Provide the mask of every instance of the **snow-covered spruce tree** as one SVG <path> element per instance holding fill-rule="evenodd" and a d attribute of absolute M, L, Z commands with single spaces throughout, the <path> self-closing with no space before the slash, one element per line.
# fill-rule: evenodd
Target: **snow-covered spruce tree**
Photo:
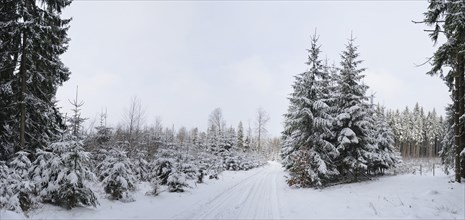
<path fill-rule="evenodd" d="M 165 146 L 161 148 L 160 148 L 155 156 L 155 160 L 151 166 L 153 168 L 152 172 L 151 177 L 156 177 L 161 185 L 166 185 L 168 181 L 169 174 L 174 171 L 173 170 L 176 164 L 176 157 L 178 157 L 178 155 L 175 151 L 173 146 Z"/>
<path fill-rule="evenodd" d="M 454 131 L 455 127 L 454 120 L 454 110 L 453 105 L 448 105 L 446 108 L 446 119 L 444 123 L 444 135 L 441 141 L 442 148 L 439 153 L 439 155 L 441 159 L 441 161 L 444 166 L 444 172 L 449 175 L 451 168 L 453 171 L 454 165 L 455 156 L 454 141 Z"/>
<path fill-rule="evenodd" d="M 19 124 L 19 119 L 17 116 L 17 99 L 14 94 L 12 79 L 15 77 L 14 74 L 15 65 L 17 57 L 16 43 L 13 43 L 13 39 L 19 40 L 15 34 L 16 26 L 7 26 L 6 23 L 15 22 L 16 20 L 16 1 L 2 1 L 2 6 L 0 9 L 0 24 L 2 27 L 0 30 L 0 55 L 0 132 L 0 160 L 6 161 L 14 155 L 15 147 L 18 141 L 17 133 L 18 129 L 17 124 Z"/>
<path fill-rule="evenodd" d="M 84 151 L 82 141 L 74 139 L 70 139 L 65 141 L 52 143 L 47 149 L 43 150 L 38 149 L 36 153 L 36 159 L 33 163 L 30 173 L 32 180 L 36 185 L 36 189 L 43 202 L 50 203 L 70 209 L 74 207 L 83 206 L 95 206 L 99 204 L 94 193 L 89 187 L 89 183 L 95 181 L 95 176 L 90 169 L 90 153 Z"/>
<path fill-rule="evenodd" d="M 18 197 L 14 195 L 17 194 L 12 186 L 16 184 L 17 180 L 11 175 L 11 172 L 9 168 L 5 163 L 5 162 L 0 160 L 0 210 L 3 209 L 13 211 L 20 213 L 22 210 Z"/>
<path fill-rule="evenodd" d="M 102 184 L 106 193 L 108 194 L 109 198 L 114 200 L 133 201 L 132 195 L 128 192 L 135 190 L 135 186 L 137 179 L 133 172 L 131 162 L 127 155 L 126 151 L 123 150 L 118 147 L 109 150 L 104 160 L 99 163 L 97 167 L 99 174 L 99 180 Z"/>
<path fill-rule="evenodd" d="M 80 116 L 80 108 L 84 103 L 78 101 L 78 93 L 76 90 L 76 99 L 71 104 L 75 107 L 72 109 L 74 114 L 68 119 L 70 129 L 64 134 L 63 141 L 51 143 L 45 151 L 38 149 L 36 154 L 36 158 L 30 171 L 30 175 L 35 184 L 39 194 L 43 201 L 70 209 L 79 206 L 97 206 L 98 202 L 96 196 L 88 184 L 95 181 L 95 175 L 91 170 L 90 153 L 85 151 L 83 145 L 83 138 L 81 134 L 81 127 L 85 119 Z"/>
<path fill-rule="evenodd" d="M 56 145 L 63 144 L 68 150 L 61 155 L 64 170 L 63 174 L 67 175 L 63 185 L 58 191 L 59 195 L 58 197 L 60 205 L 70 209 L 79 206 L 98 206 L 98 201 L 94 193 L 88 183 L 96 181 L 95 174 L 91 171 L 90 164 L 90 153 L 85 151 L 84 150 L 82 140 L 70 140 L 70 141 L 59 143 L 55 143 Z"/>
<path fill-rule="evenodd" d="M 244 141 L 244 133 L 242 121 L 240 121 L 238 125 L 237 132 L 237 139 L 236 144 L 237 142 L 237 148 L 243 152 L 245 152 Z"/>
<path fill-rule="evenodd" d="M 194 160 L 196 159 L 191 155 L 189 154 L 181 154 L 182 158 L 181 157 L 181 161 L 178 162 L 179 166 L 179 171 L 185 174 L 187 179 L 194 179 L 198 176 L 199 168 L 197 164 L 199 162 Z"/>
<path fill-rule="evenodd" d="M 158 196 L 160 193 L 161 192 L 160 185 L 158 178 L 154 177 L 155 178 L 148 178 L 150 179 L 149 181 L 151 186 L 151 190 L 147 192 L 146 191 L 146 195 L 153 196 Z"/>
<path fill-rule="evenodd" d="M 218 175 L 224 170 L 224 160 L 223 156 L 226 150 L 223 146 L 223 137 L 222 132 L 221 132 L 217 130 L 213 127 L 212 127 L 207 130 L 207 150 L 210 155 L 209 159 L 209 163 L 211 164 L 208 171 L 208 175 L 210 179 L 218 179 Z"/>
<path fill-rule="evenodd" d="M 27 211 L 32 208 L 35 203 L 35 199 L 33 197 L 32 192 L 34 185 L 30 180 L 29 175 L 29 170 L 32 164 L 28 157 L 29 153 L 23 151 L 19 151 L 13 159 L 9 162 L 10 172 L 10 177 L 12 181 L 10 182 L 8 187 L 11 187 L 13 194 L 14 200 L 19 202 L 19 205 L 22 211 Z"/>
<path fill-rule="evenodd" d="M 149 179 L 149 164 L 145 159 L 146 154 L 147 156 L 147 152 L 144 150 L 136 150 L 136 156 L 133 160 L 132 158 L 133 170 L 135 175 L 139 181 L 148 181 Z"/>
<path fill-rule="evenodd" d="M 159 149 L 158 153 L 156 154 L 155 159 L 152 165 L 153 169 L 150 175 L 151 181 L 155 181 L 159 184 L 163 185 L 167 185 L 169 192 L 183 192 L 185 187 L 189 186 L 186 181 L 189 178 L 194 179 L 197 175 L 197 167 L 189 161 L 189 159 L 184 158 L 180 150 L 175 148 L 177 147 L 173 145 L 169 145 Z"/>
<path fill-rule="evenodd" d="M 54 98 L 58 87 L 69 78 L 70 71 L 62 64 L 60 57 L 67 49 L 68 39 L 67 32 L 70 19 L 61 19 L 61 11 L 70 4 L 72 0 L 49 0 L 45 1 L 29 0 L 17 0 L 15 1 L 2 1 L 0 12 L 0 51 L 1 96 L 0 106 L 1 114 L 0 139 L 2 143 L 0 152 L 2 157 L 11 158 L 15 152 L 22 150 L 33 152 L 36 148 L 40 148 L 57 139 L 59 133 L 63 128 L 62 118 L 57 109 L 56 102 Z M 14 151 L 10 149 L 14 145 Z"/>
<path fill-rule="evenodd" d="M 373 138 L 375 145 L 374 160 L 370 163 L 369 167 L 370 171 L 379 172 L 384 173 L 384 170 L 392 168 L 396 166 L 401 160 L 399 153 L 394 146 L 394 135 L 390 127 L 384 114 L 384 108 L 378 105 L 373 115 L 375 124 L 373 132 Z"/>
<path fill-rule="evenodd" d="M 167 179 L 167 183 L 166 184 L 168 187 L 169 192 L 184 192 L 184 188 L 189 186 L 186 181 L 187 180 L 187 176 L 185 173 L 181 172 L 179 168 L 177 167 L 175 167 L 169 175 Z"/>
<path fill-rule="evenodd" d="M 362 72 L 366 69 L 358 67 L 362 62 L 358 57 L 357 47 L 354 44 L 354 39 L 352 36 L 346 46 L 346 50 L 341 53 L 340 74 L 337 81 L 338 87 L 336 95 L 336 101 L 338 108 L 338 112 L 335 117 L 334 130 L 337 136 L 336 146 L 339 153 L 337 160 L 337 169 L 345 180 L 353 180 L 358 181 L 358 178 L 367 171 L 374 158 L 375 148 L 371 133 L 373 128 L 373 123 L 372 118 L 369 113 L 369 106 L 366 102 L 367 98 L 365 94 L 368 87 L 361 82 L 363 77 Z"/>
<path fill-rule="evenodd" d="M 319 187 L 331 182 L 334 177 L 339 174 L 332 160 L 338 156 L 338 152 L 330 141 L 333 136 L 331 129 L 332 117 L 326 112 L 329 108 L 327 95 L 323 93 L 324 87 L 322 83 L 324 78 L 328 77 L 320 58 L 320 46 L 318 46 L 318 38 L 316 34 L 312 37 L 311 48 L 308 50 L 309 54 L 307 63 L 309 70 L 296 76 L 295 82 L 293 86 L 294 91 L 289 98 L 290 104 L 288 111 L 285 115 L 282 152 L 283 164 L 290 174 L 288 181 L 289 185 L 295 185 L 301 187 L 308 187 L 310 186 Z"/>
<path fill-rule="evenodd" d="M 439 75 L 445 82 L 452 94 L 452 98 L 454 109 L 454 123 L 455 127 L 454 131 L 455 159 L 455 180 L 461 183 L 461 178 L 465 178 L 465 152 L 465 138 L 465 125 L 464 121 L 465 109 L 465 91 L 464 87 L 465 79 L 465 56 L 463 52 L 465 49 L 465 18 L 465 1 L 461 0 L 446 0 L 442 1 L 430 1 L 423 22 L 430 26 L 434 26 L 432 30 L 428 30 L 428 34 L 434 43 L 438 42 L 439 36 L 444 36 L 446 40 L 443 44 L 439 46 L 432 58 L 432 69 L 426 74 L 433 75 Z M 447 74 L 444 74 L 444 67 L 449 67 Z"/>

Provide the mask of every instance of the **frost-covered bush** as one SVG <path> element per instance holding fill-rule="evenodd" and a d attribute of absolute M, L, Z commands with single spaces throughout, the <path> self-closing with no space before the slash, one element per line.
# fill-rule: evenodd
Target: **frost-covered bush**
<path fill-rule="evenodd" d="M 187 161 L 181 164 L 180 165 L 180 172 L 184 173 L 185 174 L 187 179 L 195 179 L 197 176 L 198 170 L 199 170 L 197 166 L 192 162 L 191 161 Z"/>
<path fill-rule="evenodd" d="M 170 173 L 167 180 L 167 184 L 169 192 L 184 192 L 184 188 L 189 186 L 187 183 L 186 178 L 186 174 L 176 169 L 174 169 L 173 172 Z"/>
<path fill-rule="evenodd" d="M 195 160 L 198 169 L 197 178 L 199 178 L 200 172 L 202 172 L 201 176 L 202 182 L 204 177 L 204 176 L 208 176 L 210 179 L 214 178 L 218 179 L 218 173 L 222 171 L 223 169 L 223 163 L 222 159 L 218 156 L 210 153 L 204 152 L 200 152 L 197 156 Z"/>
<path fill-rule="evenodd" d="M 176 165 L 176 159 L 174 158 L 178 157 L 177 153 L 171 148 L 167 147 L 168 148 L 163 148 L 159 149 L 159 150 L 155 157 L 156 158 L 153 164 L 152 177 L 156 177 L 161 185 L 166 185 L 168 181 L 169 176 L 173 170 L 175 165 Z"/>
<path fill-rule="evenodd" d="M 103 161 L 98 164 L 97 168 L 99 172 L 99 180 L 102 184 L 106 193 L 108 194 L 110 199 L 117 200 L 132 201 L 133 199 L 129 192 L 135 189 L 135 185 L 137 181 L 132 169 L 130 160 L 127 156 L 125 151 L 118 149 L 110 149 L 107 155 Z"/>
<path fill-rule="evenodd" d="M 21 212 L 21 209 L 20 204 L 18 198 L 14 196 L 16 194 L 11 186 L 13 183 L 14 185 L 16 181 L 14 180 L 10 174 L 11 172 L 7 165 L 2 161 L 0 161 L 0 209 L 4 209 L 12 211 Z"/>
<path fill-rule="evenodd" d="M 149 179 L 149 164 L 144 158 L 147 153 L 144 151 L 140 151 L 136 153 L 136 158 L 132 160 L 133 167 L 134 173 L 138 180 L 141 181 L 148 181 Z"/>
<path fill-rule="evenodd" d="M 145 194 L 147 195 L 154 196 L 158 196 L 161 190 L 159 182 L 160 181 L 156 178 L 154 178 L 150 180 L 151 189 L 150 191 Z"/>
<path fill-rule="evenodd" d="M 96 206 L 98 202 L 94 192 L 88 187 L 89 182 L 95 181 L 95 176 L 90 169 L 90 153 L 84 151 L 81 141 L 70 140 L 68 141 L 52 143 L 46 151 L 38 149 L 36 155 L 36 159 L 33 163 L 30 173 L 33 182 L 35 183 L 37 192 L 43 202 L 50 203 L 70 209 L 79 206 Z"/>
<path fill-rule="evenodd" d="M 9 185 L 12 189 L 14 193 L 14 200 L 17 200 L 22 211 L 27 211 L 32 208 L 35 203 L 32 193 L 32 189 L 34 188 L 34 184 L 30 181 L 29 176 L 29 170 L 32 164 L 28 157 L 29 153 L 23 151 L 19 151 L 9 164 L 10 170 L 10 177 L 13 181 Z"/>
<path fill-rule="evenodd" d="M 224 156 L 224 166 L 225 170 L 230 170 L 235 171 L 240 169 L 241 158 L 237 156 L 230 153 Z"/>
<path fill-rule="evenodd" d="M 197 179 L 196 183 L 203 183 L 204 179 L 203 181 L 205 174 L 205 170 L 201 169 L 200 168 L 197 174 Z"/>

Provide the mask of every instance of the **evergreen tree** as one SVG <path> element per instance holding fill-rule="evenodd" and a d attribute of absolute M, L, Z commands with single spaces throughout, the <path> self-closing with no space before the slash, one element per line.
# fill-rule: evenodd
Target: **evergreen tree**
<path fill-rule="evenodd" d="M 15 152 L 22 150 L 33 152 L 35 148 L 39 148 L 58 138 L 59 131 L 63 129 L 63 123 L 54 99 L 58 86 L 68 79 L 70 72 L 62 63 L 60 57 L 66 50 L 68 42 L 67 32 L 70 19 L 64 19 L 60 17 L 62 10 L 70 4 L 71 0 L 32 1 L 28 0 L 3 0 L 0 12 L 0 52 L 0 79 L 0 94 L 1 124 L 0 129 L 2 146 L 1 157 L 8 158 Z"/>
<path fill-rule="evenodd" d="M 168 178 L 171 172 L 173 172 L 174 167 L 176 162 L 175 158 L 179 156 L 178 155 L 173 148 L 173 146 L 167 146 L 167 147 L 160 148 L 155 157 L 156 158 L 152 166 L 153 167 L 152 174 L 151 173 L 152 178 L 156 177 L 161 185 L 166 185 L 168 181 Z"/>
<path fill-rule="evenodd" d="M 33 164 L 30 174 L 35 184 L 42 201 L 71 209 L 78 206 L 96 206 L 98 203 L 96 196 L 90 188 L 88 184 L 95 180 L 95 175 L 91 172 L 89 159 L 91 154 L 84 151 L 82 141 L 72 139 L 67 141 L 52 143 L 48 149 L 44 150 L 38 149 L 36 153 L 36 159 Z"/>
<path fill-rule="evenodd" d="M 10 169 L 8 167 L 5 163 L 5 162 L 0 160 L 0 209 L 4 209 L 12 211 L 21 212 L 21 209 L 18 198 L 15 195 L 15 191 L 13 187 L 11 187 L 11 185 L 16 183 L 16 180 L 10 175 L 11 173 Z"/>
<path fill-rule="evenodd" d="M 237 139 L 236 144 L 237 142 L 237 148 L 243 151 L 243 152 L 245 151 L 244 142 L 244 135 L 243 126 L 242 122 L 239 122 L 237 132 Z"/>
<path fill-rule="evenodd" d="M 244 142 L 244 151 L 246 152 L 251 151 L 251 144 L 250 137 L 248 136 L 246 136 Z"/>
<path fill-rule="evenodd" d="M 338 156 L 338 152 L 330 141 L 333 135 L 331 129 L 332 118 L 327 111 L 329 107 L 327 103 L 329 97 L 323 93 L 326 86 L 324 79 L 328 77 L 320 58 L 320 46 L 318 46 L 318 38 L 316 34 L 312 37 L 311 47 L 308 51 L 309 54 L 307 63 L 309 70 L 295 77 L 294 90 L 289 99 L 290 103 L 288 111 L 285 115 L 283 138 L 282 156 L 285 167 L 289 170 L 290 174 L 289 184 L 303 187 L 314 186 L 321 186 L 331 181 L 335 176 L 339 174 L 334 165 L 333 160 Z"/>
<path fill-rule="evenodd" d="M 133 199 L 129 192 L 135 190 L 135 186 L 137 179 L 134 174 L 132 168 L 130 159 L 127 157 L 127 153 L 125 151 L 118 148 L 114 148 L 109 150 L 104 160 L 99 163 L 97 167 L 99 171 L 99 179 L 104 187 L 105 192 L 109 195 L 109 198 L 115 200 L 132 201 Z"/>
<path fill-rule="evenodd" d="M 441 141 L 442 148 L 439 153 L 439 155 L 441 159 L 441 161 L 444 166 L 444 170 L 446 174 L 449 174 L 451 168 L 453 169 L 455 164 L 454 163 L 455 158 L 454 137 L 455 124 L 454 123 L 454 109 L 453 105 L 450 105 L 446 107 L 446 120 L 444 124 L 444 135 Z"/>
<path fill-rule="evenodd" d="M 354 39 L 352 36 L 346 46 L 346 50 L 341 53 L 341 63 L 340 76 L 338 79 L 337 103 L 339 111 L 335 119 L 336 125 L 334 130 L 337 136 L 337 140 L 336 144 L 339 155 L 338 169 L 343 176 L 347 176 L 346 178 L 354 177 L 356 182 L 359 176 L 367 170 L 370 163 L 373 159 L 374 148 L 370 133 L 373 126 L 372 120 L 369 116 L 366 102 L 367 98 L 365 94 L 368 87 L 361 82 L 363 77 L 362 72 L 366 69 L 358 67 L 362 62 L 358 57 L 357 47 L 354 44 Z"/>
<path fill-rule="evenodd" d="M 17 212 L 20 213 L 22 210 L 16 191 L 12 186 L 16 184 L 17 180 L 11 175 L 11 172 L 9 168 L 5 163 L 5 162 L 0 160 L 0 209 L 4 209 Z"/>
<path fill-rule="evenodd" d="M 14 181 L 10 181 L 9 186 L 14 194 L 14 201 L 17 201 L 22 211 L 27 211 L 35 204 L 34 199 L 32 195 L 32 190 L 34 186 L 33 182 L 30 181 L 29 174 L 29 170 L 32 164 L 28 157 L 29 153 L 23 151 L 19 151 L 9 164 L 10 170 L 10 177 Z"/>
<path fill-rule="evenodd" d="M 82 141 L 77 140 L 63 143 L 54 143 L 57 144 L 66 144 L 67 151 L 62 154 L 63 167 L 66 171 L 67 179 L 58 191 L 59 195 L 58 199 L 61 206 L 71 209 L 71 208 L 84 205 L 85 206 L 97 206 L 98 202 L 96 197 L 89 185 L 89 182 L 95 182 L 95 175 L 90 168 L 90 153 L 85 151 L 84 150 Z"/>
<path fill-rule="evenodd" d="M 461 0 L 446 0 L 442 1 L 430 1 L 427 12 L 424 13 L 425 17 L 423 22 L 430 26 L 434 27 L 429 33 L 430 38 L 436 44 L 440 35 L 442 35 L 446 38 L 446 42 L 439 46 L 432 58 L 432 69 L 426 74 L 433 75 L 439 75 L 445 82 L 452 94 L 453 105 L 455 109 L 454 118 L 454 138 L 455 150 L 454 154 L 455 168 L 455 178 L 457 182 L 461 182 L 461 178 L 465 178 L 465 154 L 461 155 L 465 148 L 465 124 L 463 120 L 465 113 L 465 101 L 464 97 L 465 93 L 465 54 L 462 52 L 465 51 L 465 38 L 462 37 L 465 35 L 465 1 Z M 444 67 L 450 67 L 448 72 L 444 75 Z"/>
<path fill-rule="evenodd" d="M 386 169 L 392 168 L 396 166 L 400 162 L 400 158 L 399 153 L 394 147 L 394 135 L 391 128 L 388 123 L 386 118 L 384 114 L 384 107 L 378 106 L 375 112 L 374 121 L 376 125 L 374 128 L 373 134 L 374 134 L 373 138 L 375 142 L 375 158 L 370 165 L 371 170 L 376 171 L 378 170 L 382 172 Z"/>
<path fill-rule="evenodd" d="M 167 179 L 167 184 L 169 192 L 184 192 L 184 188 L 187 187 L 188 187 L 188 185 L 186 181 L 186 174 L 182 172 L 175 168 L 170 173 Z"/>
<path fill-rule="evenodd" d="M 110 141 L 112 128 L 108 127 L 107 126 L 107 121 L 106 123 L 107 117 L 107 111 L 100 113 L 100 125 L 95 128 L 96 130 L 96 140 L 98 144 L 102 145 Z"/>
<path fill-rule="evenodd" d="M 133 159 L 132 162 L 134 169 L 134 173 L 138 180 L 141 181 L 145 181 L 149 180 L 149 164 L 144 158 L 146 154 L 147 156 L 147 152 L 140 150 L 138 150 L 136 154 L 136 158 Z"/>

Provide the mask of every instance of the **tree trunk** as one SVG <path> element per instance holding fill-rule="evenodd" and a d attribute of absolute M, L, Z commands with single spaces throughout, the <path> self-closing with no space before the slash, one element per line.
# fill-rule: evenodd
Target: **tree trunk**
<path fill-rule="evenodd" d="M 20 82 L 21 82 L 20 87 L 19 101 L 20 105 L 20 144 L 18 148 L 17 146 L 16 152 L 25 149 L 25 126 L 26 104 L 25 98 L 26 90 L 26 79 L 27 81 L 26 72 L 27 74 L 26 67 L 26 48 L 27 36 L 25 32 L 23 32 L 22 44 L 21 61 L 19 70 Z"/>
<path fill-rule="evenodd" d="M 465 113 L 465 102 L 464 97 L 465 93 L 464 86 L 465 78 L 464 80 L 465 68 L 465 61 L 463 57 L 459 56 L 458 60 L 457 71 L 457 75 L 458 79 L 457 83 L 459 88 L 458 100 L 459 108 L 458 116 L 460 121 L 459 131 L 459 135 L 460 141 L 458 147 L 458 149 L 456 149 L 456 159 L 458 159 L 459 171 L 460 176 L 457 177 L 460 179 L 460 177 L 465 177 L 465 161 L 461 161 L 461 157 L 460 154 L 464 148 L 465 146 L 465 136 L 464 134 L 465 130 L 465 126 L 463 118 Z"/>
<path fill-rule="evenodd" d="M 455 108 L 454 118 L 455 130 L 454 128 L 455 142 L 455 178 L 457 182 L 461 183 L 461 173 L 462 175 L 461 168 L 460 153 L 463 148 L 463 126 L 460 119 L 463 114 L 463 81 L 464 83 L 463 76 L 463 62 L 458 55 L 456 70 L 454 78 L 455 85 L 454 96 L 454 110 Z"/>

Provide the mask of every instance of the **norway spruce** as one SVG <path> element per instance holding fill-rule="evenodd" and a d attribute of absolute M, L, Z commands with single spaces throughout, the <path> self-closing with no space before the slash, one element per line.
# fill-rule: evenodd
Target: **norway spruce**
<path fill-rule="evenodd" d="M 5 159 L 11 158 L 14 152 L 22 150 L 32 152 L 37 148 L 41 148 L 57 138 L 58 133 L 63 127 L 63 122 L 55 104 L 54 98 L 58 88 L 64 81 L 68 80 L 70 72 L 61 61 L 60 57 L 67 49 L 68 39 L 67 32 L 70 19 L 61 19 L 61 11 L 70 4 L 72 0 L 2 0 L 0 10 L 0 100 L 0 112 L 0 158 Z"/>
<path fill-rule="evenodd" d="M 311 47 L 308 51 L 307 71 L 296 76 L 293 87 L 294 91 L 289 98 L 290 105 L 288 111 L 285 115 L 282 152 L 283 164 L 290 173 L 289 184 L 304 187 L 326 185 L 338 172 L 332 160 L 339 155 L 334 146 L 329 140 L 334 136 L 331 130 L 332 118 L 328 112 L 329 108 L 326 90 L 325 80 L 329 77 L 328 73 L 325 69 L 320 58 L 320 47 L 318 44 L 318 38 L 315 34 L 311 40 Z"/>
<path fill-rule="evenodd" d="M 336 95 L 336 100 L 338 112 L 335 116 L 335 125 L 333 129 L 337 136 L 336 143 L 337 149 L 340 154 L 338 158 L 338 169 L 343 177 L 357 181 L 360 175 L 365 174 L 370 164 L 374 157 L 375 150 L 374 141 L 371 134 L 373 127 L 373 121 L 369 114 L 369 108 L 372 108 L 366 103 L 367 99 L 366 92 L 369 87 L 362 83 L 364 76 L 362 73 L 365 69 L 360 67 L 362 60 L 359 59 L 359 54 L 354 43 L 355 38 L 351 37 L 341 55 L 340 72 L 337 82 L 338 88 Z"/>
<path fill-rule="evenodd" d="M 110 199 L 115 200 L 132 201 L 133 199 L 132 195 L 129 193 L 135 189 L 137 178 L 133 172 L 131 162 L 127 156 L 127 152 L 123 150 L 117 148 L 113 148 L 108 151 L 105 157 L 97 166 L 99 174 L 99 179 L 103 186 L 105 191 L 108 195 Z"/>

